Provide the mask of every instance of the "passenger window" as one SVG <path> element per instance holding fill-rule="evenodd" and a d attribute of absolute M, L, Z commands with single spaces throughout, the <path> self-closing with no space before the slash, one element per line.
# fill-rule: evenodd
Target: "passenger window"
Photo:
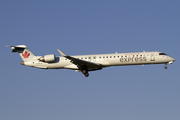
<path fill-rule="evenodd" d="M 91 61 L 91 57 L 88 57 L 88 61 Z"/>

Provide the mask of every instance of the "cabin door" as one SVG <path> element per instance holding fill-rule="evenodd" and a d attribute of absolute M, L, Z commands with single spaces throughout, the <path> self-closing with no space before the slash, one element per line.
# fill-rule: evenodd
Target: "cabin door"
<path fill-rule="evenodd" d="M 151 61 L 155 61 L 155 54 L 153 53 L 151 53 L 150 58 Z"/>

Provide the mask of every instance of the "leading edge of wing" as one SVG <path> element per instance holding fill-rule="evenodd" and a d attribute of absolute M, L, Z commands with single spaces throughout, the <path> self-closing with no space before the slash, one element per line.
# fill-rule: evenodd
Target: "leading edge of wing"
<path fill-rule="evenodd" d="M 61 51 L 58 49 L 57 49 L 60 54 L 64 57 L 72 61 L 69 62 L 71 62 L 76 65 L 77 65 L 78 68 L 81 69 L 85 67 L 90 70 L 93 69 L 91 70 L 96 69 L 102 69 L 102 65 L 100 64 L 95 63 L 83 60 L 69 56 L 65 54 Z"/>

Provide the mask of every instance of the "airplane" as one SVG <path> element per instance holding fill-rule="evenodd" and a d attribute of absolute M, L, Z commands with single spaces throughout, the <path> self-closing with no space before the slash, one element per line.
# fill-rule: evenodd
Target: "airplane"
<path fill-rule="evenodd" d="M 77 55 L 71 56 L 67 55 L 58 49 L 57 49 L 61 56 L 56 56 L 53 54 L 51 54 L 43 56 L 37 56 L 32 53 L 25 45 L 19 45 L 15 46 L 7 46 L 12 48 L 12 52 L 18 52 L 21 57 L 23 61 L 21 64 L 24 65 L 38 68 L 43 69 L 69 69 L 79 71 L 83 73 L 85 77 L 89 77 L 89 71 L 101 70 L 103 68 L 113 66 L 117 66 L 136 65 L 144 65 L 142 66 L 149 64 L 165 64 L 165 69 L 167 69 L 167 63 L 171 64 L 176 60 L 164 53 L 156 51 L 154 52 L 147 52 L 143 51 L 143 52 L 123 53 L 106 54 L 102 54 L 84 55 Z"/>

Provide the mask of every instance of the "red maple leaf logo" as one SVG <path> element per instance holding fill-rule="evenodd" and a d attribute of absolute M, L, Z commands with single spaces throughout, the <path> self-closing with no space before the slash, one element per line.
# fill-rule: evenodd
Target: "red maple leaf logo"
<path fill-rule="evenodd" d="M 26 51 L 21 55 L 25 58 L 29 58 L 30 55 L 31 54 Z"/>

